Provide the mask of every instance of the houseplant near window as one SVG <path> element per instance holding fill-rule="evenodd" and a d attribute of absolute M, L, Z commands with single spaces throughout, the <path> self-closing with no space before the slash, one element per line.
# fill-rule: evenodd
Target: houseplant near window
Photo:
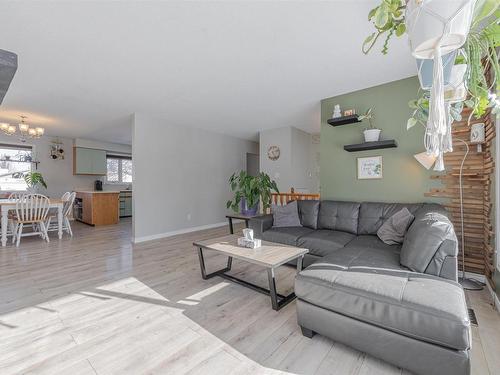
<path fill-rule="evenodd" d="M 33 194 L 37 193 L 39 187 L 42 186 L 47 189 L 47 185 L 41 173 L 37 172 L 29 172 L 24 175 L 24 179 L 28 186 L 28 191 Z"/>
<path fill-rule="evenodd" d="M 360 115 L 358 119 L 362 121 L 363 120 L 368 120 L 369 122 L 369 127 L 363 131 L 365 142 L 371 142 L 378 141 L 380 136 L 381 130 L 377 128 L 374 127 L 372 121 L 374 119 L 373 108 L 369 108 L 364 115 Z"/>
<path fill-rule="evenodd" d="M 260 202 L 264 211 L 270 206 L 271 200 L 271 192 L 273 191 L 279 193 L 276 182 L 270 179 L 268 175 L 262 172 L 257 176 L 251 176 L 246 173 L 246 171 L 240 171 L 239 173 L 235 173 L 230 177 L 229 182 L 231 190 L 234 192 L 234 199 L 227 201 L 226 206 L 236 212 L 240 211 L 242 214 L 251 216 L 256 214 L 258 210 Z"/>

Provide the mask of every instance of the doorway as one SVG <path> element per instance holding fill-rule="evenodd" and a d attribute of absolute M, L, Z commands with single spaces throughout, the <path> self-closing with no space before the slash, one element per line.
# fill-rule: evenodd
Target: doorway
<path fill-rule="evenodd" d="M 260 171 L 259 154 L 247 153 L 246 156 L 246 170 L 248 175 L 253 176 L 257 176 Z"/>

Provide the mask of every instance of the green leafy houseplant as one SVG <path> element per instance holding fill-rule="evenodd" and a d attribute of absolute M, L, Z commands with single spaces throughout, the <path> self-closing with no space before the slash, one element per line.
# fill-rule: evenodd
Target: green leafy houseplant
<path fill-rule="evenodd" d="M 408 105 L 413 112 L 411 116 L 407 122 L 407 130 L 418 124 L 419 124 L 425 127 L 426 126 L 429 114 L 429 96 L 428 92 L 424 92 L 420 98 L 413 100 L 409 101 Z M 455 103 L 450 106 L 450 114 L 454 121 L 460 121 L 462 118 L 461 114 L 463 107 L 463 102 L 458 102 L 460 103 Z"/>
<path fill-rule="evenodd" d="M 464 46 L 465 56 L 464 60 L 456 63 L 467 63 L 468 69 L 465 78 L 465 84 L 470 98 L 465 101 L 465 105 L 473 110 L 471 114 L 478 118 L 485 114 L 488 108 L 492 108 L 492 113 L 500 113 L 500 68 L 497 50 L 500 46 L 500 0 L 477 0 L 475 7 L 472 25 Z M 405 18 L 406 0 L 382 0 L 380 4 L 369 12 L 368 19 L 373 22 L 376 31 L 363 41 L 362 51 L 366 54 L 372 49 L 380 36 L 386 34 L 386 38 L 381 52 L 386 54 L 388 49 L 388 43 L 393 34 L 399 37 L 403 35 L 406 30 Z M 426 110 L 428 113 L 428 100 L 423 97 L 412 102 L 414 114 L 407 124 L 411 127 L 422 120 L 422 115 L 426 118 Z"/>
<path fill-rule="evenodd" d="M 368 129 L 375 129 L 375 127 L 373 125 L 372 120 L 374 119 L 373 108 L 369 108 L 366 112 L 365 114 L 359 116 L 358 119 L 359 121 L 367 120 L 369 121 L 369 125 Z"/>
<path fill-rule="evenodd" d="M 406 7 L 406 2 L 403 0 L 383 0 L 380 5 L 371 10 L 368 15 L 368 20 L 373 22 L 376 31 L 366 38 L 363 43 L 362 50 L 364 54 L 368 54 L 382 35 L 386 34 L 382 50 L 383 55 L 388 53 L 388 43 L 393 34 L 399 37 L 405 33 L 406 29 L 404 10 Z"/>
<path fill-rule="evenodd" d="M 37 172 L 29 172 L 24 175 L 24 179 L 27 184 L 29 189 L 33 191 L 36 191 L 39 186 L 44 186 L 42 187 L 47 188 L 47 185 L 41 173 Z"/>
<path fill-rule="evenodd" d="M 271 195 L 272 191 L 279 193 L 276 182 L 270 179 L 268 175 L 262 172 L 257 176 L 252 176 L 247 174 L 246 171 L 240 171 L 239 173 L 235 173 L 230 177 L 229 182 L 231 190 L 234 192 L 234 196 L 232 200 L 227 201 L 226 206 L 237 213 L 240 207 L 240 203 L 244 200 L 248 208 L 254 208 L 260 201 L 264 210 L 265 210 L 270 206 L 271 200 Z"/>

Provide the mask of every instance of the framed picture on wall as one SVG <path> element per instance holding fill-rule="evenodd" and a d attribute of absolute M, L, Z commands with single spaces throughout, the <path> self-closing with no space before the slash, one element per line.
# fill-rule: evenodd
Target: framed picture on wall
<path fill-rule="evenodd" d="M 382 179 L 383 175 L 383 161 L 382 156 L 374 156 L 372 157 L 363 157 L 357 158 L 357 179 Z"/>

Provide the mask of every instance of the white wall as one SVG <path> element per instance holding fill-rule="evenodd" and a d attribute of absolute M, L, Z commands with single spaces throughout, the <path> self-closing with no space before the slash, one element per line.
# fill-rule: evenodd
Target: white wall
<path fill-rule="evenodd" d="M 291 171 L 292 157 L 291 152 L 292 142 L 291 127 L 280 128 L 267 130 L 259 132 L 259 139 L 260 171 L 268 174 L 272 179 L 276 181 L 279 190 L 284 192 L 289 191 L 292 185 L 292 175 Z M 276 160 L 272 160 L 268 158 L 268 150 L 270 146 L 278 146 L 280 150 L 280 157 Z"/>
<path fill-rule="evenodd" d="M 80 190 L 93 190 L 94 186 L 94 182 L 99 176 L 93 176 L 73 175 L 73 148 L 74 140 L 69 138 L 64 138 L 60 137 L 57 139 L 64 144 L 60 146 L 65 150 L 65 158 L 62 160 L 53 160 L 50 156 L 50 151 L 51 141 L 56 137 L 45 136 L 39 139 L 29 139 L 23 144 L 17 136 L 8 136 L 2 133 L 0 135 L 0 143 L 32 145 L 35 159 L 40 161 L 37 171 L 42 174 L 48 186 L 47 189 L 40 188 L 40 193 L 48 195 L 50 197 L 60 197 L 65 191 Z M 105 185 L 105 189 L 110 190 L 115 190 L 123 187 L 121 186 Z M 106 144 L 112 146 L 117 144 Z"/>
<path fill-rule="evenodd" d="M 259 136 L 260 146 L 260 169 L 276 181 L 281 192 L 289 192 L 292 187 L 299 192 L 306 192 L 317 193 L 319 190 L 319 174 L 317 171 L 316 151 L 319 146 L 314 141 L 312 135 L 301 130 L 291 127 L 284 127 L 260 132 Z M 273 145 L 280 147 L 280 155 L 279 159 L 274 161 L 269 159 L 267 155 L 268 148 Z"/>
<path fill-rule="evenodd" d="M 133 234 L 135 242 L 158 238 L 195 229 L 217 225 L 225 222 L 226 201 L 232 197 L 228 184 L 228 180 L 231 174 L 237 171 L 246 169 L 246 152 L 257 153 L 257 144 L 222 134 L 189 127 L 177 126 L 167 121 L 136 113 L 133 129 L 132 143 L 134 166 Z"/>

